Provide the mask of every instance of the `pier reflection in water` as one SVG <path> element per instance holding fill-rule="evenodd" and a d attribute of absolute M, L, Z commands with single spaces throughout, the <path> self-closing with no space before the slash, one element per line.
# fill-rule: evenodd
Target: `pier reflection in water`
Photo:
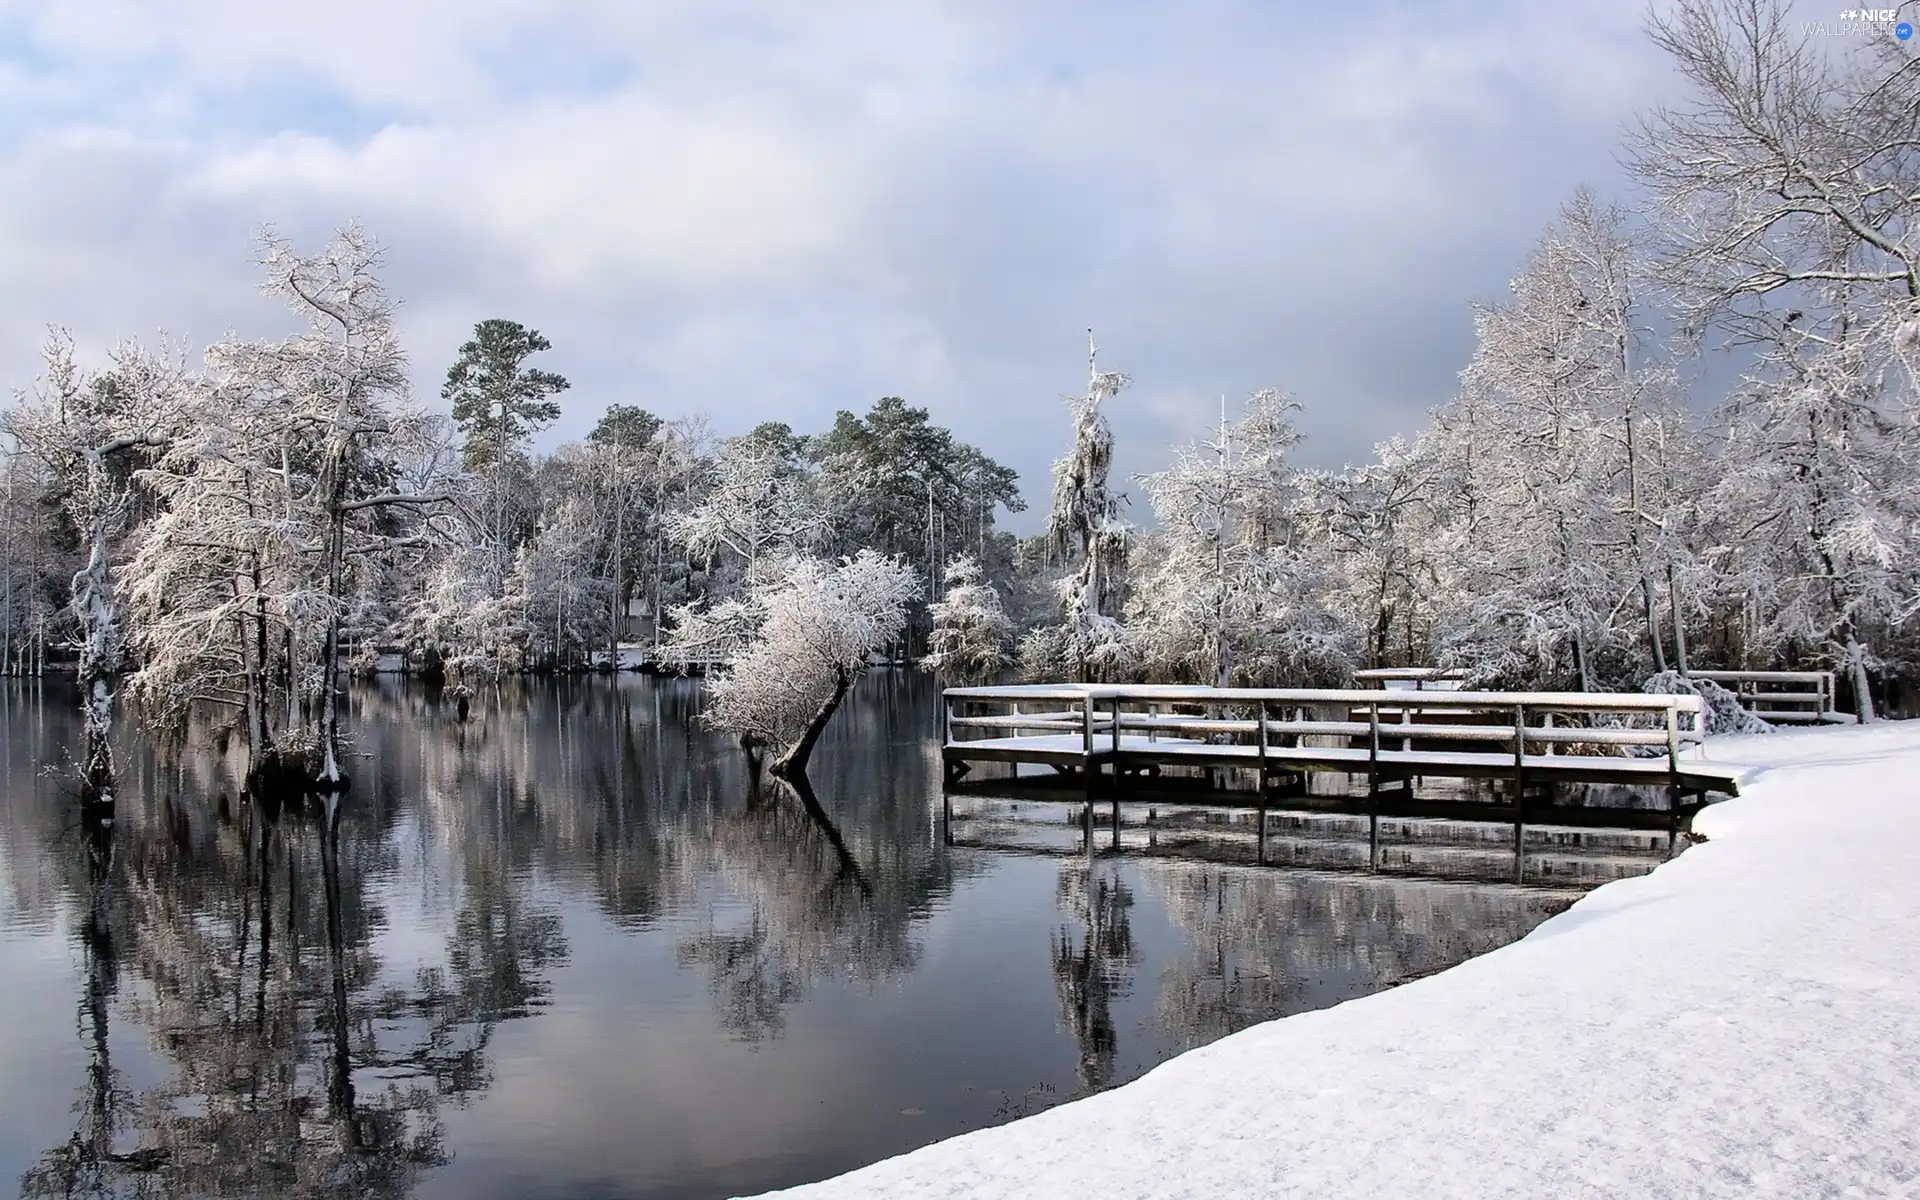
<path fill-rule="evenodd" d="M 81 821 L 56 765 L 76 738 L 71 705 L 51 684 L 6 686 L 0 808 L 0 972 L 9 987 L 0 1037 L 0 1168 L 29 1195 L 420 1195 L 424 1196 L 723 1195 L 807 1181 L 1136 1077 L 1163 1058 L 1251 1024 L 1375 991 L 1513 940 L 1568 903 L 1578 891 L 1255 864 L 1232 828 L 1123 829 L 1122 854 L 1086 853 L 1077 824 L 992 849 L 943 829 L 933 684 L 900 671 L 864 680 L 815 759 L 812 795 L 752 779 L 737 748 L 697 726 L 695 684 L 634 678 L 511 683 L 462 720 L 426 688 L 390 680 L 352 692 L 356 785 L 342 803 L 255 804 L 238 796 L 209 745 L 172 753 L 130 735 L 119 749 L 124 799 L 111 827 Z"/>

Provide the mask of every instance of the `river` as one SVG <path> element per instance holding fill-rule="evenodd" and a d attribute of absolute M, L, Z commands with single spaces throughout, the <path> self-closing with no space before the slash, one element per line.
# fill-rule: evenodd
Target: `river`
<path fill-rule="evenodd" d="M 332 818 L 318 800 L 270 808 L 241 798 L 212 744 L 167 748 L 127 730 L 117 749 L 124 798 L 109 830 L 80 824 L 66 768 L 79 731 L 69 690 L 0 680 L 0 981 L 0 1173 L 28 1194 L 499 1197 L 726 1196 L 812 1180 L 1132 1079 L 1167 1058 L 1247 1025 L 1371 993 L 1513 940 L 1570 902 L 1576 889 L 1255 865 L 1200 853 L 1082 853 L 1069 812 L 1024 814 L 1049 836 L 981 846 L 943 831 L 933 683 L 899 670 L 864 679 L 815 756 L 813 798 L 752 780 L 739 749 L 697 724 L 698 683 L 640 677 L 515 681 L 479 699 L 464 722 L 426 686 L 390 678 L 349 693 L 355 784 Z"/>

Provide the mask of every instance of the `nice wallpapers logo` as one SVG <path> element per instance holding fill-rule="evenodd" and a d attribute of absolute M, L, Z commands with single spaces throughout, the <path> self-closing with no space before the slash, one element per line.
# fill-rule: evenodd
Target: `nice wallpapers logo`
<path fill-rule="evenodd" d="M 1899 17 L 1898 10 L 1890 8 L 1843 9 L 1835 22 L 1819 21 L 1802 23 L 1802 33 L 1811 36 L 1840 36 L 1862 37 L 1884 32 L 1888 27 L 1899 40 L 1906 41 L 1913 36 L 1913 24 Z"/>

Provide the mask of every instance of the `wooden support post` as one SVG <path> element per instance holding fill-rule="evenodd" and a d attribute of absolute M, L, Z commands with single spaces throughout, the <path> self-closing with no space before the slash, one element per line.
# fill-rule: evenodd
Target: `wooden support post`
<path fill-rule="evenodd" d="M 1524 826 L 1525 804 L 1524 761 L 1526 745 L 1525 705 L 1516 704 L 1514 722 L 1514 833 L 1515 855 L 1515 883 L 1524 881 Z"/>
<path fill-rule="evenodd" d="M 1082 701 L 1083 735 L 1083 760 L 1089 767 L 1092 763 L 1094 734 L 1093 701 L 1091 696 L 1083 694 Z"/>
<path fill-rule="evenodd" d="M 1678 702 L 1668 704 L 1666 712 L 1666 728 L 1670 775 L 1673 781 L 1677 783 L 1679 772 L 1679 748 L 1677 720 L 1678 716 Z"/>
<path fill-rule="evenodd" d="M 1369 705 L 1369 753 L 1368 766 L 1370 798 L 1377 799 L 1379 788 L 1379 765 L 1378 761 L 1380 734 L 1379 705 L 1376 700 Z"/>
<path fill-rule="evenodd" d="M 1111 737 L 1112 750 L 1115 756 L 1115 770 L 1117 775 L 1119 768 L 1119 755 L 1121 748 L 1121 701 L 1119 697 L 1115 697 L 1111 705 L 1111 718 L 1112 722 Z"/>
<path fill-rule="evenodd" d="M 1267 705 L 1264 699 L 1256 704 L 1257 720 L 1257 748 L 1259 777 L 1258 782 L 1258 789 L 1262 802 L 1262 809 L 1264 813 L 1264 802 L 1268 789 L 1268 752 Z"/>

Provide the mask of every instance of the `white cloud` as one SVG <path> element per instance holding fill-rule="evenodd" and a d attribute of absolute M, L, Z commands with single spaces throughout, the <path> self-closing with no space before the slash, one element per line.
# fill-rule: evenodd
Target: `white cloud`
<path fill-rule="evenodd" d="M 1300 394 L 1317 461 L 1350 459 L 1445 396 L 1467 347 L 1466 299 L 1495 292 L 1574 183 L 1611 180 L 1614 131 L 1667 78 L 1628 9 L 1617 4 L 1408 6 L 1360 16 L 1220 1 L 1174 11 L 1014 4 L 547 4 L 526 0 L 301 6 L 51 0 L 0 9 L 0 41 L 31 51 L 0 73 L 0 251 L 12 284 L 0 298 L 0 380 L 26 382 L 47 320 L 98 343 L 163 326 L 201 338 L 275 319 L 251 281 L 248 239 L 265 220 L 310 241 L 347 216 L 364 220 L 388 242 L 421 392 L 431 395 L 464 329 L 487 315 L 528 320 L 554 340 L 550 365 L 575 381 L 562 433 L 581 433 L 610 400 L 711 412 L 724 432 L 779 418 L 804 428 L 885 394 L 903 394 L 1021 470 L 1036 498 L 1067 425 L 1053 399 L 1081 382 L 1084 326 L 1139 383 L 1115 405 L 1123 472 L 1152 469 L 1229 394 L 1280 384 Z"/>

